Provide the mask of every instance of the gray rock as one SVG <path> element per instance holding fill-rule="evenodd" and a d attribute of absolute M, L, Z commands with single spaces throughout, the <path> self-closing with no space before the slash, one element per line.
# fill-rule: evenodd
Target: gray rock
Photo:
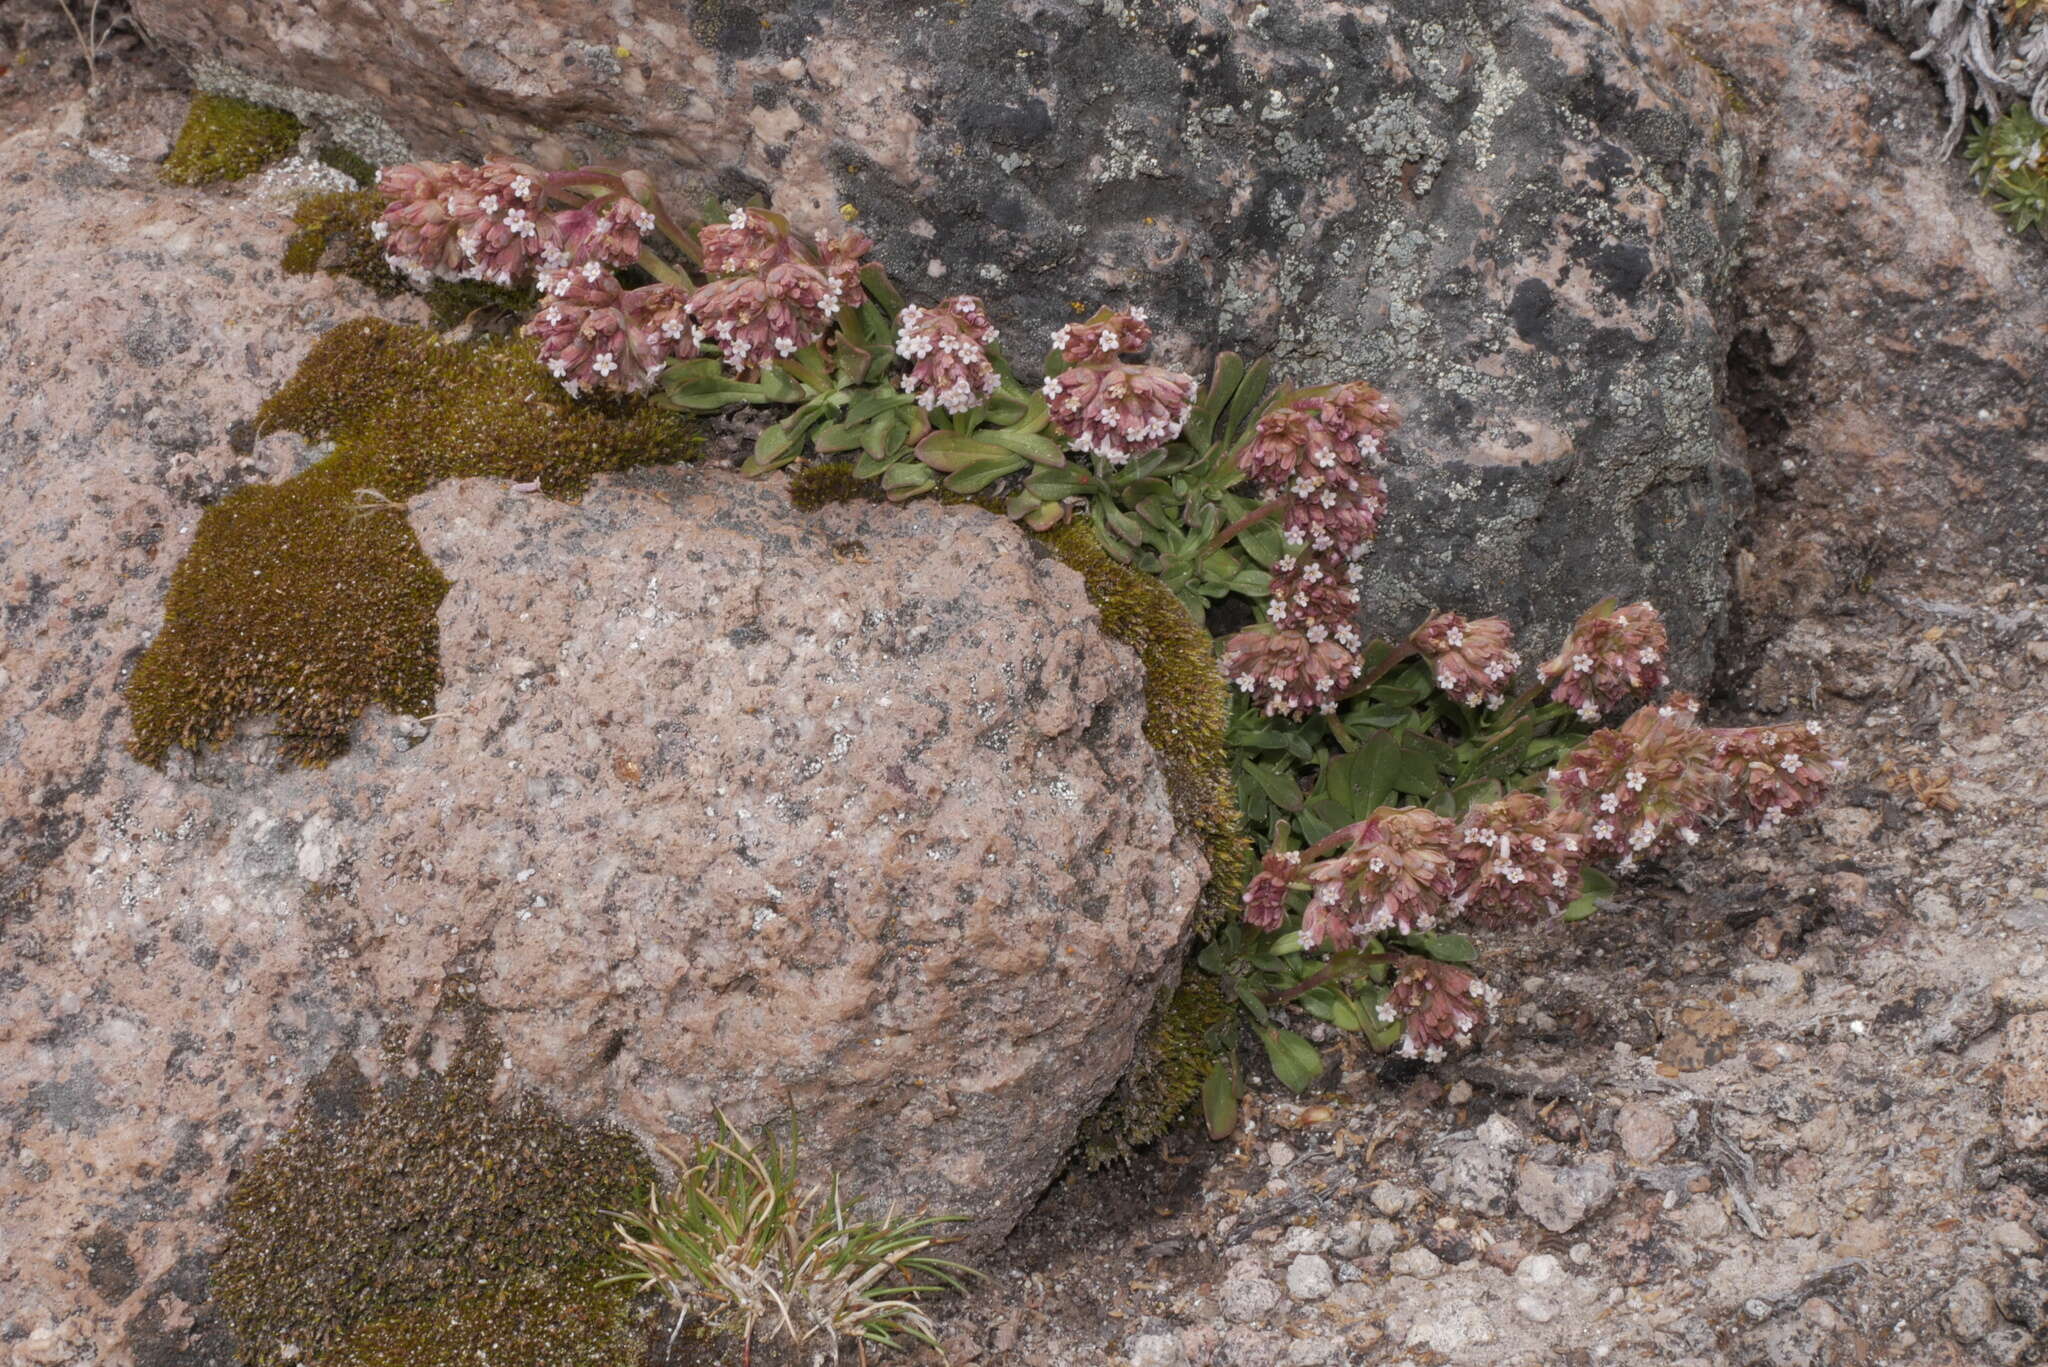
<path fill-rule="evenodd" d="M 1974 1276 L 1966 1276 L 1959 1279 L 1950 1290 L 1944 1306 L 1952 1334 L 1963 1343 L 1976 1343 L 2002 1323 L 1992 1292 L 1982 1280 Z"/>
<path fill-rule="evenodd" d="M 1676 1130 L 1671 1118 L 1659 1107 L 1643 1103 L 1631 1103 L 1621 1108 L 1615 1123 L 1616 1132 L 1626 1157 L 1634 1164 L 1653 1164 L 1665 1154 L 1676 1140 Z"/>
<path fill-rule="evenodd" d="M 1170 1333 L 1144 1334 L 1132 1342 L 1128 1355 L 1131 1367 L 1185 1367 L 1186 1361 L 1178 1335 Z"/>
<path fill-rule="evenodd" d="M 1425 1247 L 1418 1245 L 1394 1254 L 1390 1261 L 1390 1271 L 1395 1275 L 1411 1276 L 1425 1279 L 1439 1275 L 1443 1270 L 1444 1264 L 1436 1254 Z"/>
<path fill-rule="evenodd" d="M 1396 1217 L 1405 1213 L 1415 1205 L 1419 1195 L 1412 1189 L 1389 1182 L 1383 1181 L 1374 1185 L 1368 1196 L 1373 1205 L 1383 1216 Z"/>
<path fill-rule="evenodd" d="M 1514 1301 L 1515 1308 L 1525 1318 L 1533 1322 L 1541 1324 L 1548 1323 L 1555 1318 L 1558 1312 L 1555 1302 L 1548 1298 L 1531 1293 L 1525 1293 L 1516 1297 Z"/>
<path fill-rule="evenodd" d="M 1532 1160 L 1522 1163 L 1516 1184 L 1515 1201 L 1522 1212 L 1556 1234 L 1570 1231 L 1605 1204 L 1615 1193 L 1616 1181 L 1612 1160 L 1603 1156 L 1587 1163 L 1567 1166 L 1544 1164 Z"/>
<path fill-rule="evenodd" d="M 1235 1322 L 1244 1323 L 1259 1320 L 1273 1310 L 1281 1301 L 1281 1291 L 1273 1282 L 1261 1276 L 1236 1276 L 1225 1282 L 1221 1294 L 1222 1307 L 1225 1317 Z"/>
<path fill-rule="evenodd" d="M 1373 1256 L 1386 1256 L 1400 1245 L 1404 1237 L 1401 1228 L 1389 1221 L 1379 1220 L 1371 1223 L 1366 1238 L 1367 1249 Z"/>
<path fill-rule="evenodd" d="M 2024 1150 L 2048 1150 L 2048 1012 L 2014 1017 L 2005 1024 L 2000 1070 L 2002 1084 L 2000 1117 L 2007 1140 L 2016 1148 Z"/>
<path fill-rule="evenodd" d="M 1296 1301 L 1309 1302 L 1323 1299 L 1333 1292 L 1337 1283 L 1330 1263 L 1319 1254 L 1305 1253 L 1294 1258 L 1286 1272 L 1286 1285 L 1289 1296 Z"/>
<path fill-rule="evenodd" d="M 618 31 L 606 8 L 505 0 L 483 16 L 461 5 L 418 6 L 397 26 L 367 7 L 342 7 L 309 24 L 293 0 L 143 0 L 137 11 L 155 39 L 193 58 L 211 83 L 277 100 L 384 155 L 393 129 L 424 156 L 527 147 L 550 135 L 579 155 L 631 160 L 672 179 L 677 202 L 763 193 L 802 224 L 837 227 L 850 203 L 899 281 L 982 293 L 1025 364 L 1076 298 L 1148 305 L 1171 358 L 1229 347 L 1272 357 L 1295 383 L 1371 378 L 1408 416 L 1390 483 L 1394 509 L 1367 592 L 1370 624 L 1405 631 L 1426 606 L 1506 612 L 1542 653 L 1591 598 L 1652 596 L 1669 614 L 1680 673 L 1701 679 L 1726 602 L 1726 557 L 1750 487 L 1720 407 L 1727 338 L 1715 321 L 1746 206 L 1744 152 L 1711 73 L 1653 35 L 1619 32 L 1592 7 L 1563 0 L 1387 0 L 1378 6 L 1267 5 L 1254 23 L 1230 0 L 1194 0 L 1173 23 L 1128 23 L 1125 6 L 965 0 L 941 23 L 819 0 L 779 3 L 768 26 L 747 6 L 696 6 L 690 18 Z"/>
<path fill-rule="evenodd" d="M 1520 1136 L 1512 1125 L 1495 1117 L 1468 1137 L 1450 1136 L 1439 1149 L 1424 1159 L 1430 1189 L 1446 1202 L 1472 1212 L 1491 1215 L 1503 1214 L 1508 1209 L 1513 1178 L 1513 1150 L 1519 1146 Z"/>
<path fill-rule="evenodd" d="M 1993 1226 L 1988 1233 L 1992 1243 L 2002 1251 L 2016 1257 L 2030 1256 L 2042 1251 L 2042 1241 L 2033 1232 L 2017 1221 L 2007 1220 Z"/>

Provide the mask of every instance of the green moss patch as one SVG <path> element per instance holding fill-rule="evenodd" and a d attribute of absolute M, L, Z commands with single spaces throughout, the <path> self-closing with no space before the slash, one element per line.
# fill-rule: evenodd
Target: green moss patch
<path fill-rule="evenodd" d="M 880 500 L 883 496 L 879 481 L 856 477 L 852 462 L 828 461 L 807 465 L 790 474 L 787 493 L 792 505 L 801 511 L 814 511 L 833 504 L 857 500 Z"/>
<path fill-rule="evenodd" d="M 384 252 L 369 230 L 382 213 L 386 202 L 376 190 L 365 190 L 315 193 L 299 201 L 292 216 L 297 229 L 287 240 L 280 264 L 287 274 L 310 274 L 321 268 L 353 278 L 390 297 L 408 289 L 406 281 L 386 263 Z"/>
<path fill-rule="evenodd" d="M 1237 912 L 1252 855 L 1237 801 L 1232 763 L 1225 737 L 1229 716 L 1229 687 L 1216 666 L 1211 639 L 1160 580 L 1114 561 L 1101 547 L 1090 525 L 1076 520 L 1039 537 L 1060 561 L 1081 574 L 1089 597 L 1101 612 L 1105 634 L 1133 648 L 1144 666 L 1147 713 L 1143 732 L 1162 762 L 1170 803 L 1180 827 L 1200 840 L 1211 869 L 1196 930 L 1203 935 Z"/>
<path fill-rule="evenodd" d="M 224 96 L 202 93 L 194 95 L 184 124 L 162 170 L 163 179 L 172 184 L 189 185 L 238 181 L 294 150 L 304 126 L 289 112 Z"/>
<path fill-rule="evenodd" d="M 212 1289 L 241 1347 L 240 1361 L 260 1367 L 324 1363 L 344 1367 L 614 1367 L 638 1361 L 640 1344 L 628 1321 L 629 1291 L 597 1284 L 611 1269 L 613 1236 L 603 1211 L 630 1207 L 655 1176 L 635 1138 L 613 1127 L 571 1125 L 531 1093 L 491 1100 L 502 1051 L 475 1018 L 446 1073 L 425 1072 L 374 1093 L 346 1055 L 315 1084 L 288 1132 L 232 1179 L 226 1202 L 227 1239 L 213 1266 Z"/>
<path fill-rule="evenodd" d="M 1168 794 L 1179 828 L 1199 838 L 1211 869 L 1198 914 L 1196 932 L 1204 935 L 1237 911 L 1251 860 L 1251 846 L 1243 826 L 1225 733 L 1229 714 L 1228 685 L 1215 665 L 1211 639 L 1163 583 L 1106 555 L 1088 523 L 1072 522 L 1042 534 L 1040 539 L 1058 559 L 1082 575 L 1088 595 L 1101 611 L 1105 633 L 1136 650 L 1144 666 L 1147 712 L 1144 733 L 1162 762 Z M 1164 1133 L 1194 1099 L 1216 1054 L 1208 1035 L 1231 1011 L 1210 979 L 1190 980 L 1158 1007 L 1117 1090 L 1081 1131 L 1081 1153 L 1092 1166 L 1123 1157 Z"/>
<path fill-rule="evenodd" d="M 173 745 L 191 747 L 222 738 L 245 716 L 275 713 L 284 758 L 318 765 L 344 752 L 352 725 L 370 704 L 410 713 L 430 712 L 439 674 L 436 610 L 448 586 L 423 553 L 403 513 L 404 502 L 444 479 L 475 476 L 537 482 L 550 497 L 574 497 L 600 472 L 692 458 L 698 448 L 687 419 L 646 402 L 572 400 L 534 359 L 531 342 L 517 338 L 457 344 L 424 329 L 360 319 L 334 329 L 315 345 L 291 381 L 259 411 L 259 427 L 334 441 L 332 455 L 280 484 L 241 489 L 204 512 L 191 550 L 172 575 L 163 628 L 127 683 L 137 758 L 160 766 Z"/>

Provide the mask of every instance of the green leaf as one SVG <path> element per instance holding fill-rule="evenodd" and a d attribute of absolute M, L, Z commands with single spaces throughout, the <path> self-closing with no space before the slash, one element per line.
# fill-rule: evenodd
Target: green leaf
<path fill-rule="evenodd" d="M 1237 392 L 1246 373 L 1246 367 L 1241 357 L 1233 352 L 1226 351 L 1218 354 L 1213 367 L 1211 380 L 1207 390 L 1202 396 L 1197 406 L 1219 416 L 1230 400 Z"/>
<path fill-rule="evenodd" d="M 1266 356 L 1250 367 L 1231 398 L 1226 414 L 1225 431 L 1234 436 L 1257 410 L 1267 390 L 1271 368 L 1271 358 Z"/>
<path fill-rule="evenodd" d="M 1428 958 L 1445 963 L 1464 965 L 1474 962 L 1477 956 L 1476 947 L 1469 938 L 1461 934 L 1441 932 L 1419 932 L 1398 938 L 1394 941 Z"/>
<path fill-rule="evenodd" d="M 1138 520 L 1126 512 L 1103 499 L 1095 499 L 1092 512 L 1100 530 L 1133 546 L 1144 544 L 1145 538 L 1144 527 Z"/>
<path fill-rule="evenodd" d="M 1567 923 L 1575 923 L 1590 918 L 1599 907 L 1599 898 L 1587 893 L 1575 899 L 1567 905 L 1561 914 L 1561 919 Z"/>
<path fill-rule="evenodd" d="M 947 489 L 960 493 L 977 493 L 996 480 L 1023 468 L 1027 463 L 1022 457 L 1006 455 L 968 462 L 944 482 Z"/>
<path fill-rule="evenodd" d="M 1350 1032 L 1364 1031 L 1368 1026 L 1368 1019 L 1364 1010 L 1356 1000 L 1347 993 L 1337 992 L 1335 1003 L 1328 1020 L 1338 1028 Z"/>
<path fill-rule="evenodd" d="M 1237 1128 L 1240 1096 L 1232 1060 L 1226 1057 L 1216 1060 L 1205 1079 L 1202 1088 L 1202 1107 L 1210 1138 L 1219 1141 L 1229 1138 Z"/>
<path fill-rule="evenodd" d="M 978 437 L 1043 466 L 1060 467 L 1066 464 L 1065 449 L 1057 440 L 1037 434 L 1006 429 L 984 429 L 977 433 Z"/>
<path fill-rule="evenodd" d="M 904 394 L 885 388 L 877 388 L 869 391 L 851 402 L 844 415 L 844 422 L 856 425 L 868 423 L 881 415 L 909 405 L 913 402 Z"/>
<path fill-rule="evenodd" d="M 869 264 L 860 270 L 860 281 L 867 295 L 878 303 L 892 317 L 900 313 L 904 305 L 903 297 L 895 288 L 879 265 Z"/>
<path fill-rule="evenodd" d="M 867 433 L 866 425 L 843 421 L 821 425 L 813 436 L 813 444 L 819 453 L 832 454 L 855 449 L 861 445 Z"/>
<path fill-rule="evenodd" d="M 1319 1052 L 1312 1043 L 1300 1035 L 1280 1027 L 1267 1027 L 1259 1032 L 1275 1076 L 1296 1093 L 1303 1092 L 1322 1075 L 1324 1064 Z"/>
<path fill-rule="evenodd" d="M 764 429 L 758 434 L 754 451 L 741 467 L 742 475 L 757 475 L 784 465 L 801 453 L 805 436 L 822 415 L 819 411 L 801 411 Z"/>
<path fill-rule="evenodd" d="M 881 484 L 890 501 L 900 502 L 928 492 L 937 487 L 938 477 L 929 467 L 917 462 L 898 462 L 882 473 Z"/>
<path fill-rule="evenodd" d="M 1054 501 L 1079 495 L 1089 486 L 1086 477 L 1081 471 L 1070 468 L 1057 469 L 1041 468 L 1032 472 L 1027 481 L 1027 488 L 1044 500 Z"/>
<path fill-rule="evenodd" d="M 1012 454 L 1005 449 L 975 437 L 942 429 L 933 431 L 917 444 L 916 453 L 922 461 L 933 468 L 950 474 L 963 469 L 971 462 L 988 459 L 1008 459 Z"/>
<path fill-rule="evenodd" d="M 1262 1000 L 1241 979 L 1232 983 L 1234 994 L 1247 1011 L 1259 1024 L 1264 1025 L 1270 1021 L 1270 1013 Z"/>
<path fill-rule="evenodd" d="M 1613 894 L 1617 888 L 1615 881 L 1605 872 L 1597 867 L 1587 866 L 1582 869 L 1581 876 L 1582 892 L 1597 898 L 1604 898 Z"/>
<path fill-rule="evenodd" d="M 1242 766 L 1258 789 L 1270 801 L 1288 813 L 1299 811 L 1304 803 L 1304 796 L 1293 779 L 1280 771 L 1277 767 L 1248 761 Z"/>
<path fill-rule="evenodd" d="M 1297 929 L 1280 934 L 1269 947 L 1267 952 L 1273 955 L 1282 957 L 1302 953 L 1301 935 Z"/>

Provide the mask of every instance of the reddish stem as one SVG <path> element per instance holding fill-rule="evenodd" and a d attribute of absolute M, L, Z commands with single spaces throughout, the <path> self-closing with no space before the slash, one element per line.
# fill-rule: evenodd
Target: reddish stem
<path fill-rule="evenodd" d="M 1204 548 L 1203 553 L 1205 557 L 1226 545 L 1234 538 L 1245 530 L 1285 509 L 1292 500 L 1288 497 L 1283 497 L 1271 500 L 1218 532 Z"/>

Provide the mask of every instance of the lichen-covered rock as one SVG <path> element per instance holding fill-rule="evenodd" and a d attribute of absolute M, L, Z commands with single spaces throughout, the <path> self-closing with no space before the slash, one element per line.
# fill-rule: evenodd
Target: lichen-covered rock
<path fill-rule="evenodd" d="M 1144 739 L 1143 681 L 1132 652 L 1107 638 L 1079 577 L 1006 520 L 973 507 L 790 506 L 782 486 L 686 468 L 599 482 L 575 505 L 482 479 L 439 485 L 411 506 L 427 555 L 450 586 L 439 615 L 442 684 L 427 718 L 371 718 L 329 768 L 284 767 L 265 728 L 153 770 L 128 755 L 123 680 L 161 622 L 171 570 L 191 547 L 201 509 L 248 483 L 282 480 L 318 453 L 244 426 L 324 330 L 362 311 L 416 317 L 418 304 L 274 266 L 290 226 L 259 189 L 167 191 L 148 165 L 32 130 L 0 144 L 14 192 L 0 214 L 0 260 L 36 262 L 36 288 L 0 294 L 4 603 L 0 652 L 0 1118 L 0 1339 L 53 1362 L 228 1361 L 233 1351 L 210 1284 L 229 1184 L 338 1065 L 391 1084 L 390 1041 L 417 1041 L 455 995 L 477 1004 L 506 1055 L 505 1087 L 539 1092 L 570 1122 L 620 1121 L 652 1140 L 698 1129 L 717 1104 L 748 1125 L 798 1112 L 812 1173 L 843 1171 L 858 1190 L 969 1215 L 983 1237 L 1014 1221 L 1124 1068 L 1156 994 L 1171 984 L 1207 870 L 1193 838 L 1177 830 L 1161 766 Z"/>
<path fill-rule="evenodd" d="M 523 151 L 551 139 L 580 154 L 631 158 L 696 193 L 761 194 L 814 228 L 854 209 L 899 278 L 938 294 L 964 288 L 987 297 L 1016 357 L 1029 359 L 1046 330 L 1100 299 L 1147 306 L 1177 359 L 1221 346 L 1277 357 L 1283 374 L 1305 383 L 1369 377 L 1406 413 L 1393 517 L 1366 597 L 1370 626 L 1400 636 L 1427 606 L 1510 614 L 1543 640 L 1602 594 L 1655 597 L 1672 621 L 1680 675 L 1699 680 L 1724 603 L 1724 561 L 1748 488 L 1718 416 L 1725 337 L 1714 321 L 1744 196 L 1743 150 L 1725 126 L 1715 80 L 1626 0 L 1400 0 L 1250 7 L 1213 0 L 1141 6 L 979 0 L 944 8 L 722 3 L 636 14 L 567 0 L 523 0 L 492 6 L 138 0 L 151 34 L 191 56 L 202 82 L 291 107 L 383 157 Z"/>

